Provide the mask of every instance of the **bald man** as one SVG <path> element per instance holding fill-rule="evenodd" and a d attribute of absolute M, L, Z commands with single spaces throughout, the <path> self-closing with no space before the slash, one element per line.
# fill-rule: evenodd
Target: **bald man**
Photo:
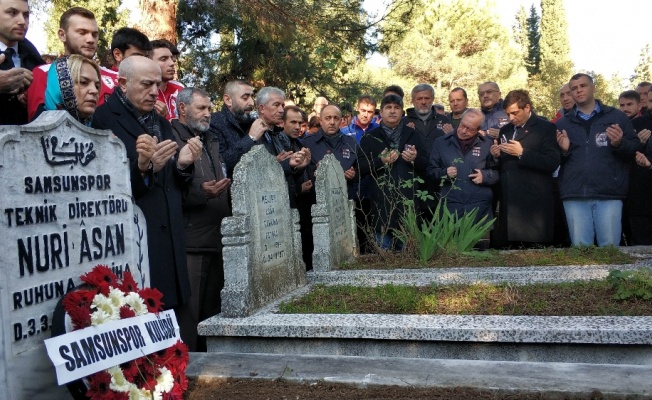
<path fill-rule="evenodd" d="M 158 87 L 162 79 L 160 66 L 151 59 L 141 56 L 132 56 L 121 62 L 118 74 L 118 85 L 105 103 L 98 108 L 94 116 L 92 126 L 99 129 L 110 129 L 125 145 L 130 164 L 132 193 L 138 206 L 143 210 L 147 224 L 151 286 L 161 291 L 166 309 L 174 309 L 181 329 L 181 336 L 191 349 L 195 347 L 190 332 L 196 331 L 196 322 L 192 320 L 187 303 L 190 295 L 190 287 L 185 254 L 184 222 L 182 214 L 182 192 L 192 183 L 195 162 L 202 153 L 202 145 L 199 138 L 190 138 L 179 151 L 170 123 L 156 112 L 155 107 L 158 94 Z"/>

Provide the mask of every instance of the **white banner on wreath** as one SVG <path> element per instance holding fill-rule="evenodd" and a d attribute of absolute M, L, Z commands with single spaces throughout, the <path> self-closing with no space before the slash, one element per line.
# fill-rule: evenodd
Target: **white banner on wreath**
<path fill-rule="evenodd" d="M 58 384 L 61 385 L 109 368 L 175 345 L 180 338 L 178 324 L 173 309 L 156 314 L 150 313 L 145 315 L 113 321 L 75 331 L 45 340 L 48 355 L 55 366 Z"/>

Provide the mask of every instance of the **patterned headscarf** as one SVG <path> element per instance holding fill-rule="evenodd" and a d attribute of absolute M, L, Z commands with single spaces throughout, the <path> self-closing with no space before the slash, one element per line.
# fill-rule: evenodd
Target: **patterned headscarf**
<path fill-rule="evenodd" d="M 74 84 L 70 71 L 68 63 L 69 56 L 64 56 L 55 60 L 52 64 L 48 72 L 47 81 L 47 85 L 45 93 L 45 110 L 65 110 L 76 119 L 85 125 L 90 126 L 92 115 L 85 119 L 80 119 L 78 112 L 77 103 L 75 95 Z"/>

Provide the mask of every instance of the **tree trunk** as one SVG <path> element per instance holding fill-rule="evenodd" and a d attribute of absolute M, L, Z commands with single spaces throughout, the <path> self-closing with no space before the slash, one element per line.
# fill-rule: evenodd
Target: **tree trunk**
<path fill-rule="evenodd" d="M 137 27 L 152 40 L 161 39 L 166 39 L 177 45 L 176 21 L 176 17 L 178 5 L 178 0 L 140 0 L 141 20 Z"/>

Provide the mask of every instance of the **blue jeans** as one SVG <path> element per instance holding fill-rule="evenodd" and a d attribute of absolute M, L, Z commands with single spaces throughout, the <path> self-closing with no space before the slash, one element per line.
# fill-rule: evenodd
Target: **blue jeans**
<path fill-rule="evenodd" d="M 563 203 L 568 225 L 571 242 L 573 246 L 594 244 L 594 238 L 597 238 L 597 244 L 601 247 L 609 245 L 617 246 L 620 244 L 622 228 L 621 226 L 622 204 L 621 200 L 580 199 L 582 200 L 564 200 Z"/>
<path fill-rule="evenodd" d="M 400 240 L 396 239 L 392 233 L 388 233 L 384 235 L 376 232 L 375 236 L 377 245 L 384 250 L 391 250 L 402 251 L 403 244 Z"/>

